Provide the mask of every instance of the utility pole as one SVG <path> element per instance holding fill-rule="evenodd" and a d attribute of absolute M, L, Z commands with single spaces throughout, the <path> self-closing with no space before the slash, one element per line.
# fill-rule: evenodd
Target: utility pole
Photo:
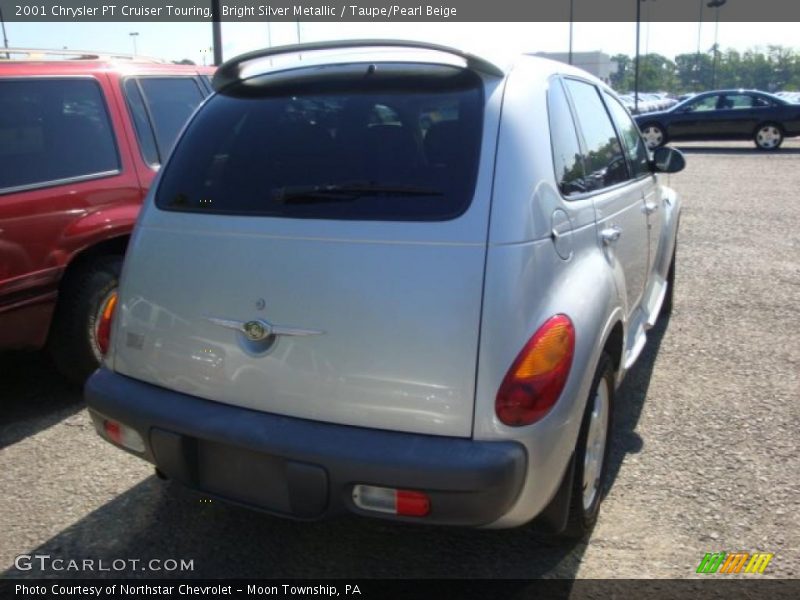
<path fill-rule="evenodd" d="M 636 4 L 636 42 L 635 63 L 634 86 L 634 114 L 638 113 L 639 89 L 639 68 L 640 58 L 639 54 L 640 50 L 640 30 L 641 8 L 641 2 L 645 0 L 635 0 Z"/>
<path fill-rule="evenodd" d="M 698 27 L 697 48 L 695 64 L 696 76 L 696 80 L 695 91 L 700 91 L 700 79 L 701 67 L 700 63 L 702 19 L 703 19 L 703 10 L 704 0 L 699 0 L 699 9 Z"/>
<path fill-rule="evenodd" d="M 134 56 L 138 55 L 137 46 L 137 37 L 139 36 L 139 32 L 130 32 L 129 35 L 131 37 L 133 44 L 133 52 Z"/>
<path fill-rule="evenodd" d="M 719 52 L 718 41 L 718 36 L 719 14 L 720 7 L 726 4 L 727 0 L 710 0 L 707 4 L 708 7 L 715 9 L 715 33 L 713 51 L 714 52 L 712 66 L 712 88 L 716 89 L 717 86 L 716 81 L 716 76 Z"/>
<path fill-rule="evenodd" d="M 2 27 L 2 31 L 4 48 L 8 49 L 9 46 L 6 31 L 4 19 L 2 13 L 2 9 L 0 6 L 0 26 Z M 10 54 L 6 51 L 6 59 L 10 59 Z"/>
<path fill-rule="evenodd" d="M 223 58 L 222 53 L 222 40 L 220 16 L 221 14 L 219 0 L 211 0 L 212 8 L 212 34 L 214 61 L 214 65 L 219 66 L 222 62 Z"/>
<path fill-rule="evenodd" d="M 568 64 L 573 65 L 573 34 L 574 12 L 574 0 L 570 0 L 569 30 L 569 43 Z"/>

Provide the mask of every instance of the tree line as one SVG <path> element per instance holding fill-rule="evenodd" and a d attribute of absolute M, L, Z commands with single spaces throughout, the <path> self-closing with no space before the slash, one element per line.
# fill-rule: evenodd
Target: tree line
<path fill-rule="evenodd" d="M 652 53 L 640 56 L 639 91 L 664 91 L 676 94 L 714 89 L 737 88 L 758 89 L 771 92 L 783 90 L 800 90 L 800 53 L 791 48 L 770 44 L 766 49 L 756 48 L 742 52 L 732 49 L 722 51 L 716 45 L 707 53 L 692 53 L 680 54 L 672 60 L 660 54 Z M 618 64 L 617 72 L 611 75 L 610 84 L 620 93 L 634 90 L 635 60 L 626 54 L 617 54 L 611 58 Z"/>

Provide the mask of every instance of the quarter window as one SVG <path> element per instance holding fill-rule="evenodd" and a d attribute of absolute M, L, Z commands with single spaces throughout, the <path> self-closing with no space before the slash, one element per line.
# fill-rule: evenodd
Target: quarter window
<path fill-rule="evenodd" d="M 0 192 L 20 187 L 55 184 L 62 180 L 118 172 L 120 165 L 110 120 L 100 87 L 95 80 L 63 79 L 47 80 L 0 80 Z"/>
<path fill-rule="evenodd" d="M 144 101 L 142 97 L 136 80 L 132 79 L 125 80 L 124 86 L 126 98 L 143 157 L 148 164 L 154 165 L 158 165 L 160 161 L 152 127 L 147 112 Z"/>
<path fill-rule="evenodd" d="M 649 154 L 639 132 L 638 128 L 623 105 L 615 98 L 609 94 L 604 93 L 607 105 L 619 132 L 635 179 L 652 173 L 649 164 Z"/>
<path fill-rule="evenodd" d="M 127 100 L 134 122 L 145 160 L 152 164 L 164 162 L 175 143 L 178 134 L 190 116 L 204 98 L 198 83 L 193 78 L 142 77 L 126 81 L 125 88 Z M 152 136 L 154 136 L 157 155 L 154 161 L 153 143 Z"/>
<path fill-rule="evenodd" d="M 585 182 L 589 191 L 605 188 L 623 182 L 629 178 L 625 157 L 615 130 L 597 89 L 595 86 L 578 80 L 566 79 L 566 85 L 572 98 L 579 126 L 585 145 L 585 149 L 583 155 L 586 173 Z"/>
<path fill-rule="evenodd" d="M 568 196 L 586 192 L 584 167 L 577 133 L 567 98 L 560 80 L 554 79 L 551 84 L 548 94 L 548 107 L 551 142 L 556 180 L 562 194 Z"/>

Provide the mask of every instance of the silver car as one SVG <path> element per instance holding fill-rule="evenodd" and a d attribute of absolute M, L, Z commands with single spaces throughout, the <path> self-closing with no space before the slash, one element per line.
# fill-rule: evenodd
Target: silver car
<path fill-rule="evenodd" d="M 656 172 L 675 172 L 685 164 L 679 151 L 661 147 L 651 157 L 630 115 L 608 87 L 579 69 L 524 55 L 508 70 L 450 48 L 415 42 L 349 41 L 276 48 L 243 55 L 222 65 L 212 80 L 216 91 L 191 119 L 145 202 L 124 266 L 110 353 L 85 387 L 89 408 L 100 436 L 154 464 L 159 474 L 216 497 L 283 516 L 313 520 L 347 511 L 401 521 L 502 528 L 537 522 L 554 531 L 580 537 L 592 529 L 603 494 L 616 388 L 642 351 L 649 328 L 670 305 L 680 202 L 674 191 L 660 184 Z"/>

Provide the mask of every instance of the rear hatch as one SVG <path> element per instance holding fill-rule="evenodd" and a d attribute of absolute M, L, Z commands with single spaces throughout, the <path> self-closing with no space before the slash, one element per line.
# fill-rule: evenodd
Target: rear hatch
<path fill-rule="evenodd" d="M 128 253 L 114 338 L 113 367 L 122 374 L 215 401 L 288 416 L 385 429 L 454 436 L 471 436 L 483 276 L 496 123 L 486 117 L 485 104 L 493 89 L 475 72 L 455 66 L 389 63 L 336 65 L 294 71 L 291 77 L 268 76 L 246 81 L 212 97 L 187 128 L 141 218 Z"/>

